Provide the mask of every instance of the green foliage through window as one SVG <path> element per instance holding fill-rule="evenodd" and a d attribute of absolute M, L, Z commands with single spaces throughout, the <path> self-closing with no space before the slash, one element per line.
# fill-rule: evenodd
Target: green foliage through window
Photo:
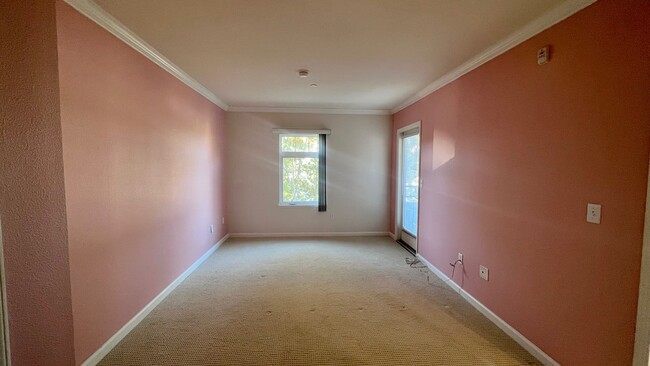
<path fill-rule="evenodd" d="M 319 145 L 318 136 L 281 136 L 281 144 L 283 152 L 319 152 Z"/>
<path fill-rule="evenodd" d="M 314 203 L 318 202 L 319 162 L 318 156 L 319 146 L 318 136 L 294 136 L 280 135 L 282 178 L 282 196 L 281 198 L 283 203 L 296 204 Z"/>
<path fill-rule="evenodd" d="M 318 158 L 283 158 L 283 201 L 288 202 L 313 202 L 318 201 Z"/>

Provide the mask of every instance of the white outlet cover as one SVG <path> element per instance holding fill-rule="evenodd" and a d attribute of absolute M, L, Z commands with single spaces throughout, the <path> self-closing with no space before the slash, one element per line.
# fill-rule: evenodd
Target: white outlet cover
<path fill-rule="evenodd" d="M 489 277 L 489 270 L 487 267 L 480 265 L 480 277 L 485 280 L 488 281 Z"/>
<path fill-rule="evenodd" d="M 601 223 L 601 212 L 602 206 L 599 204 L 588 203 L 587 208 L 587 214 L 586 221 L 590 223 L 599 224 Z"/>
<path fill-rule="evenodd" d="M 462 253 L 458 253 L 457 258 L 457 260 L 463 261 L 463 255 Z"/>

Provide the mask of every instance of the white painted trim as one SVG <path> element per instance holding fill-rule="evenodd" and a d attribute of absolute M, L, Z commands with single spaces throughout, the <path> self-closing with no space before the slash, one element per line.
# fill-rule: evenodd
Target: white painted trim
<path fill-rule="evenodd" d="M 394 240 L 402 240 L 402 216 L 402 194 L 401 190 L 402 180 L 402 134 L 407 131 L 417 129 L 420 136 L 420 151 L 419 162 L 420 186 L 418 192 L 418 220 L 419 222 L 420 206 L 420 195 L 423 182 L 421 178 L 422 172 L 421 164 L 422 160 L 421 156 L 422 152 L 422 132 L 422 122 L 418 121 L 398 129 L 395 136 L 396 161 L 395 162 L 396 183 L 395 190 L 395 229 Z M 414 250 L 418 252 L 418 241 L 419 233 L 416 233 Z"/>
<path fill-rule="evenodd" d="M 95 366 L 130 332 L 157 306 L 180 284 L 204 262 L 209 257 L 231 236 L 227 234 L 213 246 L 170 284 L 131 319 L 93 354 L 80 365 L 83 366 Z"/>
<path fill-rule="evenodd" d="M 598 0 L 569 0 L 552 9 L 530 23 L 450 72 L 439 78 L 391 110 L 375 109 L 317 108 L 283 107 L 245 107 L 229 106 L 204 86 L 180 68 L 91 0 L 64 0 L 81 13 L 98 24 L 124 42 L 176 77 L 184 83 L 226 111 L 237 112 L 307 113 L 322 114 L 377 115 L 390 115 L 398 112 L 501 54 L 563 20 Z"/>
<path fill-rule="evenodd" d="M 388 232 L 388 236 L 392 238 L 394 240 L 396 240 L 396 235 L 394 233 L 390 232 Z"/>
<path fill-rule="evenodd" d="M 287 232 L 283 233 L 231 233 L 230 238 L 270 238 L 293 237 L 351 237 L 374 236 L 390 236 L 388 232 L 300 232 L 290 233 Z"/>
<path fill-rule="evenodd" d="M 476 56 L 436 80 L 391 110 L 392 115 L 400 111 L 473 70 L 527 40 L 574 14 L 592 4 L 598 0 L 570 0 L 564 2 L 550 10 L 522 28 L 506 37 L 496 44 L 488 48 Z M 536 56 L 532 55 L 531 60 Z"/>
<path fill-rule="evenodd" d="M 444 282 L 450 286 L 453 290 L 457 292 L 468 302 L 520 345 L 545 365 L 552 366 L 560 366 L 560 364 L 543 351 L 515 329 L 498 316 L 463 289 L 441 271 L 439 270 L 418 253 L 416 257 Z"/>
<path fill-rule="evenodd" d="M 646 366 L 650 365 L 650 272 L 650 167 L 647 186 L 644 226 L 642 249 L 639 291 L 635 340 L 635 347 L 633 361 L 633 366 Z"/>
<path fill-rule="evenodd" d="M 139 52 L 203 96 L 224 110 L 228 110 L 229 106 L 218 98 L 204 86 L 164 56 L 153 47 L 146 42 L 91 0 L 64 0 L 70 5 L 78 11 L 108 31 L 122 41 L 134 49 Z"/>
<path fill-rule="evenodd" d="M 330 135 L 332 130 L 328 129 L 318 129 L 320 130 L 312 129 L 289 129 L 277 128 L 273 128 L 272 131 L 274 134 L 289 135 L 296 135 L 300 136 L 309 135 L 317 135 L 321 134 Z"/>
<path fill-rule="evenodd" d="M 2 226 L 0 221 L 0 306 L 0 320 L 1 322 L 0 327 L 3 327 L 0 331 L 0 341 L 4 350 L 4 359 L 0 360 L 0 365 L 11 366 L 11 355 L 9 331 L 8 307 L 7 303 L 6 282 L 4 254 L 4 248 L 2 236 Z"/>
<path fill-rule="evenodd" d="M 392 114 L 390 110 L 371 109 L 355 109 L 333 108 L 310 108 L 288 107 L 240 107 L 232 106 L 227 110 L 230 112 L 264 113 L 294 113 L 317 114 L 332 114 L 355 115 L 390 115 Z"/>

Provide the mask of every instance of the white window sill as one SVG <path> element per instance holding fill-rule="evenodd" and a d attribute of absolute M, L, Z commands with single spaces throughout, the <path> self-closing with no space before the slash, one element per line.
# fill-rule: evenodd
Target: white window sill
<path fill-rule="evenodd" d="M 281 207 L 318 207 L 318 203 L 296 203 L 294 204 L 281 202 L 279 205 Z"/>

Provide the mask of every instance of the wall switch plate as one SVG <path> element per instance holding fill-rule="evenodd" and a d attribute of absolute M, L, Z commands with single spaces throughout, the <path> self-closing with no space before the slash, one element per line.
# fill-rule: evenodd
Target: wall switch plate
<path fill-rule="evenodd" d="M 225 217 L 222 217 L 222 225 L 225 224 Z"/>
<path fill-rule="evenodd" d="M 537 61 L 538 65 L 542 65 L 548 63 L 550 58 L 550 46 L 546 46 L 544 47 L 539 49 L 537 53 Z"/>
<path fill-rule="evenodd" d="M 601 223 L 601 205 L 599 204 L 588 203 L 587 208 L 587 216 L 586 221 L 590 223 L 599 224 Z"/>
<path fill-rule="evenodd" d="M 214 224 L 211 224 L 210 227 L 210 232 L 213 233 L 214 233 Z"/>
<path fill-rule="evenodd" d="M 463 260 L 463 255 L 462 253 L 458 253 L 457 257 L 457 261 L 458 260 L 462 262 Z"/>
<path fill-rule="evenodd" d="M 480 265 L 480 277 L 485 280 L 488 281 L 489 275 L 489 269 L 484 266 Z"/>

